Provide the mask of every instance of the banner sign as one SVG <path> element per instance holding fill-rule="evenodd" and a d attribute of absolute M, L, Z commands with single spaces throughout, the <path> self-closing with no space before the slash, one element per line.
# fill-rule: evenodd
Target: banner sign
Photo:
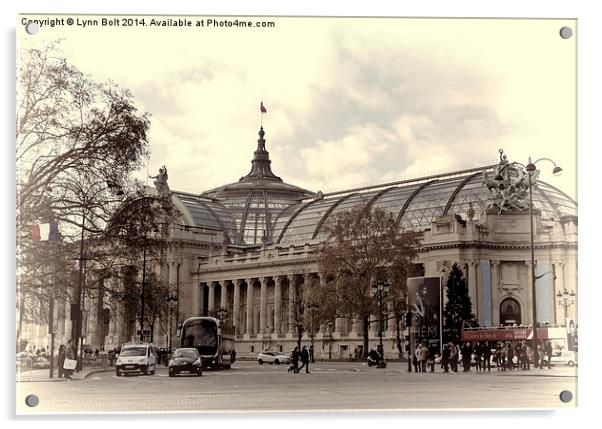
<path fill-rule="evenodd" d="M 441 345 L 441 285 L 439 277 L 415 277 L 407 279 L 408 293 L 408 302 L 410 310 L 412 314 L 412 323 L 414 331 L 418 333 L 418 340 L 427 342 L 429 348 L 440 349 Z"/>
<path fill-rule="evenodd" d="M 461 340 L 464 342 L 489 341 L 509 341 L 532 340 L 532 327 L 505 327 L 503 328 L 485 328 L 470 330 L 462 330 Z M 547 328 L 537 328 L 537 340 L 544 340 L 551 339 Z"/>

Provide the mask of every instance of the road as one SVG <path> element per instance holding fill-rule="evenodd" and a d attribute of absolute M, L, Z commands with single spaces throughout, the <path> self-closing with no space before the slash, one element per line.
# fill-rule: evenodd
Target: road
<path fill-rule="evenodd" d="M 549 408 L 572 407 L 576 405 L 576 398 L 565 404 L 559 400 L 560 391 L 569 390 L 576 396 L 577 379 L 576 370 L 565 368 L 545 369 L 541 370 L 481 373 L 406 373 L 406 364 L 390 363 L 386 369 L 370 368 L 361 363 L 345 363 L 317 362 L 310 367 L 311 373 L 288 374 L 286 365 L 259 365 L 254 362 L 237 362 L 232 370 L 218 371 L 205 371 L 202 377 L 168 377 L 166 368 L 159 368 L 155 375 L 116 377 L 114 372 L 97 373 L 79 381 L 17 383 L 17 413 L 144 411 L 170 411 L 191 412 L 296 410 L 303 411 L 420 409 L 527 408 Z M 39 403 L 34 409 L 25 406 L 25 397 L 30 394 L 39 396 Z"/>

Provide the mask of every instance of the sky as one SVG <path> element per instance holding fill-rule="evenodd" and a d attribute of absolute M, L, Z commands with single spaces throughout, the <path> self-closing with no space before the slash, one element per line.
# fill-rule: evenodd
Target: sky
<path fill-rule="evenodd" d="M 249 172 L 261 119 L 259 105 L 262 100 L 268 111 L 262 119 L 273 172 L 289 183 L 314 191 L 330 191 L 460 169 L 496 162 L 501 147 L 511 160 L 526 164 L 529 158 L 552 158 L 565 170 L 560 178 L 551 176 L 552 164 L 540 162 L 541 178 L 576 199 L 577 166 L 576 155 L 576 35 L 567 40 L 559 36 L 560 27 L 568 26 L 576 30 L 576 20 L 341 18 L 302 18 L 256 17 L 239 19 L 274 23 L 274 28 L 207 27 L 207 16 L 190 17 L 193 27 L 149 27 L 151 16 L 143 16 L 146 26 L 42 26 L 38 34 L 29 36 L 17 22 L 17 43 L 23 48 L 43 46 L 59 38 L 67 60 L 99 82 L 109 80 L 131 90 L 141 109 L 151 114 L 149 172 L 154 175 L 162 164 L 168 167 L 170 189 L 197 193 L 237 180 Z M 204 18 L 205 28 L 193 25 Z M 52 17 L 30 15 L 34 20 Z M 80 20 L 103 18 L 79 16 Z M 213 17 L 216 21 L 237 19 Z"/>

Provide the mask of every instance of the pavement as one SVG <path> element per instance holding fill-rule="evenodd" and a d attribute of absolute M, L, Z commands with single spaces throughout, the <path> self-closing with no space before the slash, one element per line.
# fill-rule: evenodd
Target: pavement
<path fill-rule="evenodd" d="M 287 372 L 288 365 L 260 365 L 255 362 L 236 362 L 231 370 L 215 371 L 204 371 L 202 377 L 186 376 L 170 378 L 164 366 L 158 367 L 155 375 L 134 375 L 117 377 L 113 368 L 89 368 L 77 374 L 77 378 L 67 382 L 48 382 L 48 370 L 35 370 L 40 376 L 17 383 L 17 414 L 77 412 L 114 412 L 131 411 L 154 412 L 234 412 L 386 410 L 522 408 L 526 409 L 575 407 L 577 403 L 577 368 L 558 367 L 525 371 L 498 371 L 494 368 L 490 373 L 462 372 L 445 374 L 437 367 L 435 373 L 407 373 L 407 363 L 390 362 L 384 370 L 357 362 L 317 362 L 310 365 L 310 373 L 291 374 Z M 40 400 L 36 407 L 27 407 L 24 399 L 33 394 Z M 567 389 L 575 396 L 567 403 L 563 403 L 558 395 Z"/>
<path fill-rule="evenodd" d="M 71 380 L 64 378 L 59 378 L 57 369 L 54 369 L 52 378 L 50 379 L 49 368 L 41 369 L 34 369 L 30 370 L 18 368 L 16 372 L 16 383 L 39 382 L 57 382 L 78 381 L 83 380 L 94 374 L 105 372 L 110 372 L 114 371 L 114 367 L 109 367 L 103 368 L 101 367 L 91 366 L 89 367 L 85 367 L 81 371 L 72 373 Z"/>

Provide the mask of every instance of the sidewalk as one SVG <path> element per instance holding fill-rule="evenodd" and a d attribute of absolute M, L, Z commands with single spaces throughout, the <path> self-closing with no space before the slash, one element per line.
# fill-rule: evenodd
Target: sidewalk
<path fill-rule="evenodd" d="M 58 373 L 57 369 L 54 369 L 53 379 L 49 377 L 49 368 L 44 369 L 35 369 L 31 370 L 21 369 L 17 369 L 16 374 L 16 382 L 64 382 L 69 380 L 65 378 L 58 378 Z M 88 366 L 90 367 L 85 367 L 79 372 L 74 372 L 70 380 L 82 380 L 93 374 L 101 372 L 109 372 L 114 371 L 114 367 L 108 366 L 105 368 L 98 366 Z"/>

